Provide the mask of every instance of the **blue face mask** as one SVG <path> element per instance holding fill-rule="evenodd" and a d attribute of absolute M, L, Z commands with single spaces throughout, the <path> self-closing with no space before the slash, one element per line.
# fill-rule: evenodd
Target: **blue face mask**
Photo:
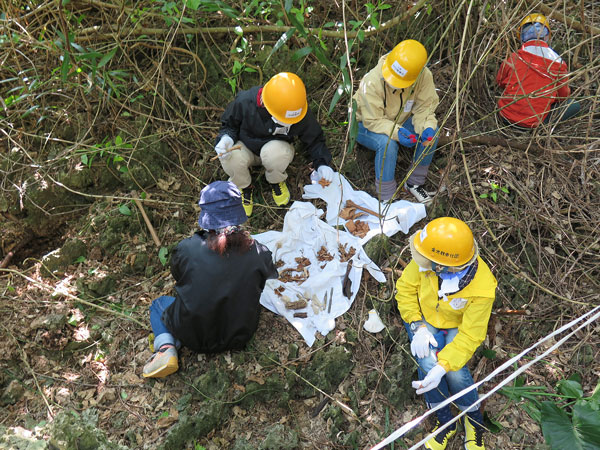
<path fill-rule="evenodd" d="M 542 24 L 537 22 L 524 25 L 521 31 L 521 38 L 522 44 L 530 40 L 544 40 L 549 34 L 549 30 Z"/>
<path fill-rule="evenodd" d="M 461 271 L 457 272 L 449 272 L 449 267 L 437 265 L 437 264 L 432 262 L 432 270 L 435 271 L 438 276 L 443 280 L 450 280 L 454 278 L 460 279 L 468 272 L 469 266 Z"/>

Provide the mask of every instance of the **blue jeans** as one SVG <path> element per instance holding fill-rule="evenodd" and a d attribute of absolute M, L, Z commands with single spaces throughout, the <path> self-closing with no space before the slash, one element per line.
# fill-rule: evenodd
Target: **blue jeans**
<path fill-rule="evenodd" d="M 175 298 L 170 296 L 162 296 L 155 299 L 152 303 L 149 309 L 151 327 L 155 337 L 154 340 L 154 351 L 158 351 L 162 345 L 168 344 L 175 345 L 178 349 L 180 346 L 180 342 L 174 338 L 174 337 L 170 332 L 162 321 L 162 314 L 175 300 Z"/>
<path fill-rule="evenodd" d="M 578 114 L 582 106 L 576 101 L 572 99 L 567 99 L 561 102 L 555 102 L 552 106 L 551 111 L 543 122 L 546 124 L 550 122 L 557 121 L 565 121 Z"/>
<path fill-rule="evenodd" d="M 447 398 L 474 384 L 474 381 L 467 367 L 463 366 L 462 368 L 456 371 L 449 371 L 442 379 L 438 387 L 424 394 L 429 407 L 432 408 L 436 406 Z M 475 388 L 457 399 L 454 402 L 461 411 L 468 411 L 477 414 L 476 421 L 483 421 L 479 417 L 479 407 L 475 407 L 471 409 L 471 405 L 478 400 L 478 394 Z M 418 365 L 418 371 L 419 379 L 422 380 L 431 368 L 437 364 L 437 357 L 430 355 L 425 358 L 416 358 Z M 448 405 L 437 411 L 438 417 L 442 423 L 447 422 L 453 416 Z M 447 334 L 444 339 L 446 345 L 454 339 L 458 332 L 457 328 L 447 329 Z M 428 323 L 423 319 L 429 331 L 434 335 L 441 330 L 434 327 Z M 404 323 L 409 336 L 409 340 L 412 341 L 413 335 L 408 324 Z"/>
<path fill-rule="evenodd" d="M 395 170 L 398 152 L 400 146 L 398 142 L 387 135 L 372 132 L 365 128 L 362 122 L 358 122 L 358 127 L 357 142 L 367 148 L 376 152 L 375 159 L 375 179 L 382 181 L 392 181 L 395 177 Z M 432 159 L 437 146 L 437 141 L 439 136 L 436 136 L 432 144 L 428 146 L 424 146 L 419 139 L 414 152 L 413 161 L 413 165 L 427 167 L 431 164 Z M 401 125 L 412 133 L 416 134 L 414 128 L 411 116 Z"/>

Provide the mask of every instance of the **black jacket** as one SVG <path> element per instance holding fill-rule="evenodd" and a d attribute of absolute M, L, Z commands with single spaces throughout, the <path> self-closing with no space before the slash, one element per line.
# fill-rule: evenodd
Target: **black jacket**
<path fill-rule="evenodd" d="M 310 109 L 301 121 L 291 126 L 287 135 L 273 134 L 277 126 L 264 106 L 259 106 L 257 98 L 260 87 L 256 86 L 248 90 L 241 91 L 227 107 L 221 118 L 222 125 L 217 137 L 216 144 L 225 133 L 230 136 L 234 142 L 241 141 L 256 155 L 260 155 L 260 151 L 263 145 L 272 140 L 282 140 L 291 143 L 296 135 L 305 145 L 307 150 L 310 154 L 315 169 L 322 165 L 329 165 L 332 159 L 331 154 L 326 145 L 325 138 L 321 127 Z"/>
<path fill-rule="evenodd" d="M 277 278 L 278 274 L 272 260 L 271 252 L 263 245 L 255 241 L 247 253 L 242 254 L 236 253 L 221 257 L 206 246 L 207 231 L 198 231 L 191 237 L 180 242 L 173 253 L 171 260 L 171 272 L 176 281 L 175 292 L 175 301 L 163 313 L 162 320 L 171 333 L 187 347 L 200 353 L 213 353 L 231 349 L 242 349 L 256 331 L 260 310 L 259 300 L 267 279 Z"/>

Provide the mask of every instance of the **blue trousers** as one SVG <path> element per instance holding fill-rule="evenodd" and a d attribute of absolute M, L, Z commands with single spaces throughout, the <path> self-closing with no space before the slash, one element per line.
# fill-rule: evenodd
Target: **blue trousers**
<path fill-rule="evenodd" d="M 358 122 L 358 127 L 357 142 L 367 148 L 375 152 L 375 179 L 382 181 L 391 181 L 395 179 L 395 171 L 398 152 L 400 146 L 398 142 L 387 135 L 372 132 L 365 128 L 362 122 Z M 437 141 L 439 136 L 436 136 L 432 144 L 424 147 L 419 138 L 413 157 L 413 165 L 426 168 L 430 165 L 437 146 Z M 411 116 L 401 125 L 412 133 L 416 134 L 414 128 Z M 408 184 L 422 184 L 424 182 L 412 183 L 409 177 Z"/>
<path fill-rule="evenodd" d="M 162 321 L 162 314 L 175 300 L 175 298 L 170 296 L 162 296 L 155 299 L 152 303 L 149 309 L 151 327 L 155 337 L 154 340 L 154 351 L 158 351 L 162 345 L 169 344 L 174 345 L 178 348 L 180 347 L 180 343 L 170 332 Z"/>
<path fill-rule="evenodd" d="M 474 381 L 467 367 L 463 366 L 460 370 L 447 372 L 436 389 L 424 393 L 425 398 L 429 408 L 433 408 L 446 399 L 451 396 L 474 384 Z M 475 388 L 454 401 L 454 404 L 462 411 L 468 411 L 470 417 L 474 419 L 481 424 L 483 423 L 483 417 L 478 407 L 471 407 L 478 399 L 478 394 Z M 421 358 L 415 357 L 418 364 L 418 371 L 419 379 L 422 380 L 425 376 L 437 363 L 437 357 L 431 354 L 425 358 Z M 449 406 L 445 406 L 436 412 L 441 423 L 446 423 L 453 417 Z M 458 332 L 458 328 L 446 329 L 445 342 L 445 346 L 454 339 Z M 435 336 L 440 330 L 434 327 L 430 324 L 424 321 L 429 331 Z M 409 336 L 409 340 L 412 341 L 414 334 L 412 333 L 408 324 L 404 323 Z"/>

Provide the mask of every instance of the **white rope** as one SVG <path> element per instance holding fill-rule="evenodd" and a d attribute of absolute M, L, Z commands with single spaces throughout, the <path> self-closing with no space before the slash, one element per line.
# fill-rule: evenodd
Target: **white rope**
<path fill-rule="evenodd" d="M 501 372 L 510 367 L 527 353 L 546 341 L 568 329 L 592 314 L 597 311 L 597 313 L 576 329 L 561 339 L 554 345 L 530 362 L 522 366 L 515 372 L 509 376 L 484 395 L 477 400 L 472 406 L 477 406 L 484 400 L 513 379 L 532 365 L 553 351 L 561 345 L 580 329 L 588 325 L 600 317 L 600 305 L 548 335 L 514 357 L 504 363 L 493 371 L 482 380 L 470 386 L 455 394 L 420 416 L 403 425 L 378 444 L 371 448 L 371 450 L 378 450 L 398 439 L 410 430 L 422 422 L 425 418 L 439 409 L 449 404 L 466 393 L 486 382 Z M 412 450 L 417 448 L 432 437 L 457 421 L 461 417 L 467 413 L 467 411 L 463 411 L 451 421 L 445 424 L 428 435 L 408 450 Z"/>

